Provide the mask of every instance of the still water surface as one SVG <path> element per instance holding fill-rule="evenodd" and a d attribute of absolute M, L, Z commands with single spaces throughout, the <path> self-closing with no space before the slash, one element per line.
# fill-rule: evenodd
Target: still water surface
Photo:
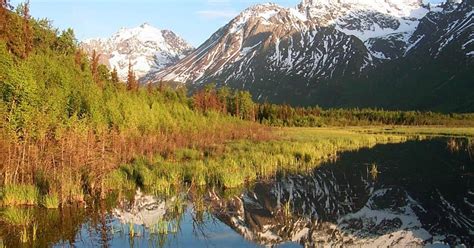
<path fill-rule="evenodd" d="M 130 194 L 116 194 L 106 201 L 89 208 L 67 208 L 59 210 L 31 209 L 38 224 L 38 239 L 33 243 L 19 244 L 19 229 L 2 223 L 0 227 L 0 237 L 6 247 L 98 247 L 250 247 L 273 246 L 283 247 L 318 246 L 409 246 L 456 245 L 474 246 L 474 148 L 472 143 L 464 139 L 442 139 L 412 141 L 401 144 L 380 145 L 373 148 L 343 153 L 335 161 L 324 163 L 321 167 L 304 174 L 280 174 L 276 178 L 257 182 L 243 189 L 223 192 L 213 189 L 195 189 L 167 198 L 149 195 L 140 191 Z"/>

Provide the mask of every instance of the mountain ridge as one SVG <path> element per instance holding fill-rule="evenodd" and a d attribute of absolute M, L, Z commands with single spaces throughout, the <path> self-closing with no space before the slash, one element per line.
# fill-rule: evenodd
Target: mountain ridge
<path fill-rule="evenodd" d="M 433 5 L 414 0 L 369 1 L 345 0 L 336 2 L 319 0 L 315 1 L 304 1 L 296 8 L 286 8 L 273 4 L 256 5 L 248 8 L 215 33 L 192 53 L 172 66 L 160 71 L 147 74 L 142 82 L 174 81 L 183 83 L 193 91 L 213 82 L 218 87 L 227 86 L 237 89 L 249 90 L 256 100 L 302 106 L 315 105 L 326 107 L 375 107 L 448 111 L 470 111 L 474 106 L 464 103 L 459 108 L 442 97 L 446 92 L 431 93 L 437 91 L 435 82 L 444 77 L 434 78 L 429 75 L 425 78 L 415 77 L 412 68 L 402 64 L 435 69 L 436 73 L 446 71 L 441 67 L 436 69 L 429 65 L 434 61 L 439 64 L 448 61 L 453 62 L 445 68 L 452 68 L 454 75 L 461 68 L 472 68 L 472 60 L 464 59 L 470 56 L 470 44 L 472 32 L 472 15 L 454 15 L 460 6 L 472 7 L 472 1 L 450 0 L 444 3 Z M 469 46 L 464 54 L 458 53 L 459 47 L 454 48 L 460 59 L 445 56 L 443 60 L 439 60 L 430 53 L 416 52 L 425 49 L 419 45 L 437 44 L 439 52 L 449 47 L 454 38 L 445 37 L 444 44 L 438 42 L 445 31 L 449 32 L 447 27 L 440 31 L 433 29 L 439 26 L 445 26 L 458 21 L 468 26 L 464 30 L 463 43 Z M 463 71 L 458 85 L 462 85 L 459 97 L 467 100 L 466 89 L 471 89 L 468 72 Z M 413 90 L 414 85 L 423 85 L 418 97 L 403 92 Z M 426 43 L 425 38 L 433 35 L 441 36 Z M 449 15 L 455 16 L 447 22 L 443 20 Z M 410 78 L 411 85 L 403 82 L 405 78 Z M 400 96 L 401 100 L 393 99 L 394 95 Z M 383 88 L 394 90 L 393 94 Z M 387 7 L 382 12 L 380 6 Z M 406 68 L 402 72 L 396 68 Z M 352 6 L 362 3 L 357 8 Z M 435 26 L 429 28 L 429 23 Z"/>
<path fill-rule="evenodd" d="M 218 61 L 214 64 L 206 63 L 202 66 L 196 65 L 195 61 L 186 64 L 186 58 L 180 63 L 189 68 L 185 70 L 179 65 L 174 69 L 167 70 L 147 75 L 146 79 L 152 79 L 178 81 L 186 83 L 199 81 L 206 74 L 219 74 L 229 62 L 233 63 L 240 59 L 236 57 L 237 52 L 246 53 L 255 48 L 256 43 L 251 46 L 242 46 L 246 43 L 251 43 L 243 38 L 249 38 L 247 34 L 251 32 L 262 35 L 269 30 L 273 36 L 281 30 L 293 29 L 284 33 L 276 34 L 277 38 L 270 41 L 275 45 L 274 49 L 277 54 L 280 47 L 279 41 L 292 33 L 301 33 L 301 36 L 310 36 L 319 29 L 334 29 L 348 36 L 356 36 L 362 41 L 388 35 L 399 34 L 398 41 L 402 43 L 391 51 L 391 55 L 386 55 L 382 50 L 371 51 L 372 46 L 365 46 L 371 54 L 364 54 L 365 64 L 360 65 L 360 70 L 378 63 L 374 60 L 396 57 L 406 52 L 402 49 L 407 47 L 407 34 L 415 30 L 406 31 L 406 27 L 416 26 L 420 17 L 427 13 L 426 6 L 417 0 L 399 1 L 375 1 L 376 3 L 401 2 L 410 7 L 415 13 L 401 9 L 401 4 L 390 6 L 386 12 L 395 12 L 398 19 L 391 19 L 385 16 L 376 18 L 380 23 L 373 20 L 374 12 L 369 12 L 371 5 L 364 1 L 345 0 L 334 3 L 327 1 L 309 1 L 305 0 L 299 4 L 297 8 L 286 8 L 273 4 L 255 5 L 245 10 L 239 15 L 218 31 L 196 51 L 196 54 L 214 53 L 211 51 L 204 51 L 203 47 L 213 46 L 214 40 L 222 31 L 221 40 L 239 39 L 239 37 L 228 37 L 232 35 L 238 36 L 240 31 L 245 37 L 240 38 L 241 47 L 231 43 L 235 51 L 229 51 L 234 54 L 230 60 Z M 360 19 L 365 19 L 362 24 L 350 26 L 344 19 L 350 17 L 353 22 L 355 16 Z M 358 5 L 353 3 L 364 2 L 366 5 Z M 273 24 L 274 28 L 265 28 Z M 404 27 L 400 20 L 406 22 Z M 369 43 L 376 43 L 372 39 Z M 224 53 L 219 57 L 226 57 Z M 312 44 L 303 44 L 307 47 Z M 354 11 L 354 6 L 359 6 Z M 312 75 L 319 73 L 314 71 Z M 320 6 L 324 6 L 322 11 Z"/>
<path fill-rule="evenodd" d="M 158 71 L 175 63 L 193 50 L 194 48 L 183 39 L 170 30 L 162 30 L 154 27 L 146 22 L 141 25 L 134 28 L 121 28 L 109 38 L 97 38 L 84 40 L 80 45 L 87 53 L 92 54 L 93 49 L 97 51 L 101 57 L 100 62 L 106 65 L 111 69 L 116 68 L 121 79 L 125 79 L 127 75 L 129 61 L 137 77 L 141 77 L 150 72 Z"/>

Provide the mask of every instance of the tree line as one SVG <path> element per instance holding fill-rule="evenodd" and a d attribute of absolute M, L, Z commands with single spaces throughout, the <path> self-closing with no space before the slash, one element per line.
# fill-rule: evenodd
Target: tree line
<path fill-rule="evenodd" d="M 360 108 L 344 109 L 324 109 L 318 106 L 312 107 L 292 107 L 288 105 L 278 105 L 266 103 L 259 105 L 256 119 L 260 122 L 267 125 L 276 126 L 307 127 L 338 126 L 384 125 L 405 125 L 410 126 L 433 125 L 462 126 L 474 126 L 474 114 L 467 113 L 463 114 L 451 113 L 450 114 L 427 111 L 390 111 L 382 109 L 372 108 L 358 109 Z"/>
<path fill-rule="evenodd" d="M 232 90 L 227 87 L 216 89 L 214 85 L 210 84 L 200 90 L 195 91 L 193 95 L 193 108 L 201 112 L 214 111 L 238 117 L 245 120 L 254 121 L 270 126 L 303 127 L 342 126 L 383 125 L 405 125 L 410 126 L 433 125 L 468 126 L 474 126 L 474 114 L 459 114 L 455 113 L 447 114 L 428 111 L 427 112 L 417 111 L 390 111 L 382 109 L 370 108 L 361 109 L 357 108 L 347 109 L 324 109 L 318 106 L 310 107 L 295 107 L 285 104 L 281 105 L 268 103 L 257 103 L 252 100 L 252 95 L 247 91 Z"/>

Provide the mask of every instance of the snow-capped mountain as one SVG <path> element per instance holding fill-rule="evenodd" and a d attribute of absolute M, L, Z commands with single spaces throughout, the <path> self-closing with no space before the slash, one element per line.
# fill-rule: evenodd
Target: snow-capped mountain
<path fill-rule="evenodd" d="M 273 72 L 278 69 L 285 74 L 293 73 L 306 78 L 326 78 L 346 73 L 353 75 L 376 64 L 379 59 L 393 58 L 404 52 L 409 38 L 418 25 L 420 19 L 429 12 L 429 6 L 425 6 L 418 0 L 343 0 L 339 1 L 319 0 L 305 0 L 295 8 L 284 8 L 273 4 L 257 5 L 246 10 L 217 32 L 197 50 L 177 65 L 157 75 L 159 79 L 187 82 L 203 82 L 216 77 L 227 82 L 236 79 L 249 83 L 260 79 L 253 73 L 257 68 L 243 69 L 259 62 L 266 64 L 264 70 Z M 398 43 L 391 49 L 379 49 L 379 43 Z"/>
<path fill-rule="evenodd" d="M 192 83 L 191 87 L 210 82 L 215 82 L 219 85 L 227 84 L 235 88 L 250 88 L 254 96 L 265 97 L 287 91 L 284 80 L 299 79 L 297 83 L 302 83 L 307 86 L 307 79 L 314 78 L 327 79 L 337 75 L 348 75 L 355 76 L 377 63 L 377 59 L 367 50 L 362 41 L 351 35 L 346 34 L 332 27 L 321 26 L 309 20 L 304 13 L 292 8 L 283 8 L 274 4 L 266 4 L 252 7 L 243 12 L 224 27 L 219 30 L 208 40 L 195 51 L 175 65 L 155 74 L 148 75 L 147 79 L 154 80 L 177 81 L 185 83 Z"/>
<path fill-rule="evenodd" d="M 149 73 L 145 79 L 154 82 L 162 80 L 186 83 L 191 89 L 198 88 L 207 83 L 215 83 L 219 86 L 227 85 L 233 88 L 250 90 L 257 99 L 280 103 L 284 102 L 299 105 L 318 104 L 331 106 L 339 99 L 337 95 L 322 102 L 315 101 L 315 95 L 343 94 L 340 88 L 346 83 L 362 78 L 368 78 L 367 74 L 375 68 L 380 69 L 388 62 L 405 57 L 420 44 L 420 31 L 432 15 L 445 16 L 462 5 L 459 0 L 449 0 L 447 4 L 437 5 L 424 4 L 421 0 L 303 0 L 296 8 L 286 8 L 273 4 L 256 5 L 246 10 L 215 33 L 196 50 L 173 66 L 162 71 Z M 470 22 L 469 15 L 456 17 Z M 469 5 L 470 0 L 466 0 L 464 5 Z M 466 26 L 471 34 L 471 26 Z M 324 86 L 326 90 L 317 89 Z M 327 85 L 333 86 L 330 90 Z"/>
<path fill-rule="evenodd" d="M 448 2 L 429 13 L 422 19 L 419 27 L 411 38 L 410 42 L 411 46 L 406 53 L 427 53 L 425 55 L 431 58 L 437 58 L 449 50 L 452 52 L 455 50 L 462 53 L 457 57 L 461 60 L 464 60 L 465 56 L 470 57 L 474 56 L 474 13 L 473 9 L 474 1 L 470 0 L 466 0 L 461 3 L 456 1 L 452 2 Z"/>
<path fill-rule="evenodd" d="M 305 14 L 293 9 L 284 8 L 274 4 L 267 4 L 263 5 L 257 5 L 246 10 L 217 32 L 195 51 L 175 66 L 158 74 L 157 78 L 176 81 L 200 83 L 205 82 L 212 77 L 222 79 L 227 82 L 233 79 L 246 79 L 245 82 L 257 81 L 261 79 L 256 71 L 264 70 L 275 73 L 279 71 L 294 72 L 299 69 L 301 70 L 298 74 L 306 73 L 312 75 L 323 73 L 321 69 L 327 67 L 334 68 L 341 59 L 330 56 L 332 49 L 337 49 L 336 43 L 342 49 L 344 44 L 346 49 L 356 42 L 353 38 L 335 29 L 321 28 L 308 20 Z M 370 65 L 371 57 L 361 43 L 360 49 L 354 47 L 354 51 L 362 54 Z M 338 53 L 337 57 L 344 55 Z M 259 63 L 262 68 L 257 68 Z"/>
<path fill-rule="evenodd" d="M 397 33 L 408 35 L 416 29 L 420 19 L 429 12 L 429 8 L 423 5 L 421 0 L 344 0 L 340 1 L 322 0 L 304 0 L 298 7 L 301 13 L 306 13 L 308 18 L 322 26 L 333 26 L 337 29 L 349 35 L 353 35 L 364 41 L 373 38 L 383 37 Z"/>
<path fill-rule="evenodd" d="M 172 65 L 192 51 L 194 48 L 181 38 L 171 31 L 158 29 L 144 22 L 141 26 L 134 28 L 123 28 L 109 38 L 105 39 L 88 39 L 81 43 L 81 47 L 90 54 L 95 50 L 100 54 L 100 61 L 111 69 L 116 68 L 120 77 L 124 80 L 127 76 L 129 61 L 132 65 L 137 77 L 141 77 L 150 72 L 155 72 Z"/>

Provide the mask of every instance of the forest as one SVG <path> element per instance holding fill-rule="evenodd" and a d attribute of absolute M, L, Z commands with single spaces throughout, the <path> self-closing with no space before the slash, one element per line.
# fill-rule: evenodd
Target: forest
<path fill-rule="evenodd" d="M 49 20 L 31 18 L 28 3 L 13 9 L 6 0 L 2 0 L 0 11 L 0 185 L 0 198 L 5 205 L 32 204 L 55 205 L 84 200 L 85 195 L 105 194 L 110 173 L 120 168 L 128 168 L 129 174 L 142 183 L 147 181 L 144 175 L 137 177 L 129 167 L 119 167 L 135 160 L 150 166 L 143 159 L 156 162 L 164 159 L 173 162 L 181 160 L 198 160 L 213 152 L 221 156 L 225 151 L 218 148 L 232 140 L 267 141 L 278 135 L 269 127 L 306 127 L 380 125 L 432 125 L 473 126 L 474 114 L 444 114 L 429 112 L 415 112 L 386 111 L 379 109 L 324 109 L 317 107 L 303 108 L 254 102 L 249 92 L 232 90 L 225 87 L 217 89 L 213 86 L 191 93 L 184 87 L 172 88 L 163 83 L 140 85 L 131 67 L 126 82 L 120 82 L 116 70 L 110 70 L 104 65 L 99 64 L 99 54 L 88 55 L 81 51 L 72 29 L 61 31 L 53 27 Z M 271 161 L 267 163 L 274 165 L 287 161 L 298 161 L 306 159 L 308 163 L 325 156 L 314 151 L 306 153 L 295 151 L 289 142 L 279 150 L 286 152 L 291 160 Z M 238 170 L 235 162 L 232 171 L 223 170 L 221 177 Z M 240 149 L 237 156 L 245 154 L 250 143 Z M 372 145 L 376 141 L 363 136 L 365 143 Z M 236 183 L 231 182 L 226 185 L 237 185 L 246 179 L 240 177 Z M 259 155 L 264 154 L 266 147 L 262 147 Z M 203 182 L 209 182 L 215 179 L 208 177 Z M 347 142 L 347 147 L 354 147 L 353 143 Z M 171 173 L 160 171 L 159 175 Z M 334 152 L 333 143 L 329 151 Z M 226 184 L 222 177 L 220 183 Z"/>
<path fill-rule="evenodd" d="M 427 111 L 393 111 L 381 109 L 360 108 L 344 109 L 324 109 L 318 106 L 310 107 L 296 107 L 285 104 L 281 105 L 268 103 L 257 103 L 253 102 L 251 93 L 244 91 L 233 91 L 227 87 L 222 87 L 217 89 L 212 85 L 208 85 L 203 89 L 198 91 L 193 94 L 193 108 L 201 112 L 214 111 L 270 126 L 291 127 L 313 127 L 336 126 L 391 125 L 423 126 L 425 125 L 468 126 L 474 125 L 474 114 L 468 113 L 450 113 L 450 114 Z"/>

